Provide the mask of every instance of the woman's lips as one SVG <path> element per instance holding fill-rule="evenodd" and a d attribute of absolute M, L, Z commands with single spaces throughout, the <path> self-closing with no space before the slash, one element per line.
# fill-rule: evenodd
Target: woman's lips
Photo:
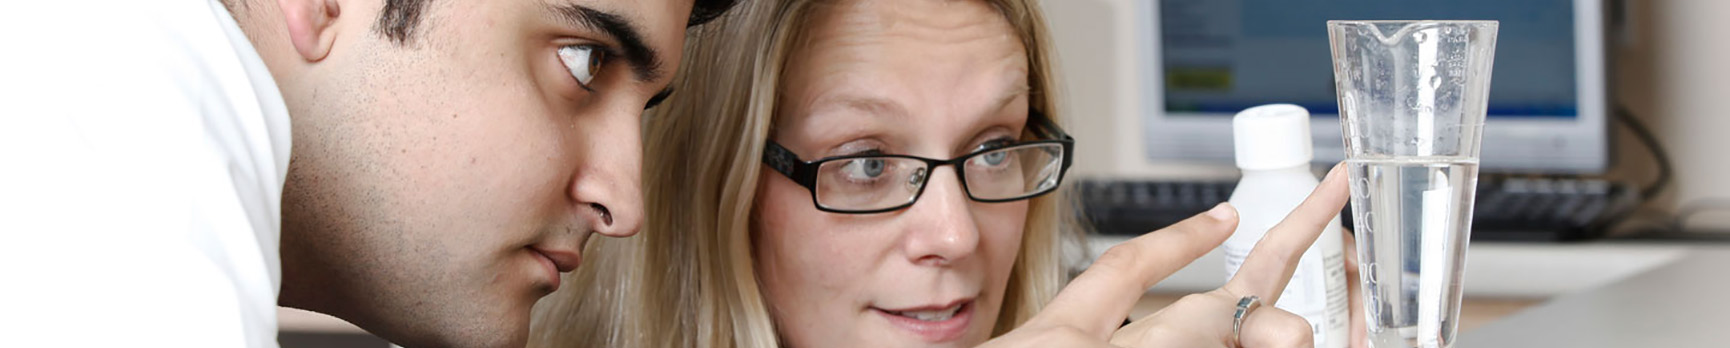
<path fill-rule="evenodd" d="M 887 309 L 872 307 L 871 310 L 888 320 L 891 325 L 913 334 L 928 343 L 937 343 L 953 341 L 962 337 L 972 320 L 973 309 L 972 300 L 969 299 L 941 307 L 931 306 L 902 309 Z"/>

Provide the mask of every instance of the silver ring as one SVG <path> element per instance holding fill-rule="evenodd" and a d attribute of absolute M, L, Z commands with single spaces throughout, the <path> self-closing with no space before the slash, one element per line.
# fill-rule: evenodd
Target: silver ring
<path fill-rule="evenodd" d="M 1252 295 L 1241 297 L 1237 304 L 1235 312 L 1233 316 L 1232 333 L 1232 342 L 1234 347 L 1242 347 L 1240 339 L 1242 325 L 1245 319 L 1252 310 L 1259 308 L 1260 304 L 1260 300 L 1258 296 Z"/>

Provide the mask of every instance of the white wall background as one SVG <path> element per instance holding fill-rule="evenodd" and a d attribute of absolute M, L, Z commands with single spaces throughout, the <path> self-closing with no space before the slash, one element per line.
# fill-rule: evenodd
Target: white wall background
<path fill-rule="evenodd" d="M 1676 208 L 1730 201 L 1730 130 L 1730 64 L 1730 4 L 1728 0 L 1628 0 L 1630 24 L 1626 42 L 1615 53 L 1621 64 L 1618 72 L 1620 100 L 1651 127 L 1671 156 L 1677 171 L 1675 185 L 1655 202 L 1654 208 L 1673 212 Z M 1624 136 L 1617 153 L 1624 164 L 1611 173 L 1621 177 L 1646 179 L 1654 162 L 1643 150 Z M 1692 220 L 1691 227 L 1730 232 L 1730 208 L 1721 208 Z"/>

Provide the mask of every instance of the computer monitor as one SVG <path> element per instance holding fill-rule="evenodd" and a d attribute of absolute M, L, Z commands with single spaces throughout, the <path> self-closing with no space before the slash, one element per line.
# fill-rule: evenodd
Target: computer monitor
<path fill-rule="evenodd" d="M 1266 103 L 1294 103 L 1311 110 L 1317 162 L 1336 162 L 1344 159 L 1326 24 L 1326 20 L 1462 19 L 1499 20 L 1500 24 L 1482 151 L 1481 168 L 1489 172 L 1600 173 L 1608 166 L 1606 54 L 1604 45 L 1607 25 L 1603 0 L 1461 0 L 1435 1 L 1335 0 L 1138 0 L 1139 52 L 1144 67 L 1141 80 L 1144 155 L 1153 161 L 1192 160 L 1229 163 L 1233 155 L 1230 120 L 1237 111 Z"/>

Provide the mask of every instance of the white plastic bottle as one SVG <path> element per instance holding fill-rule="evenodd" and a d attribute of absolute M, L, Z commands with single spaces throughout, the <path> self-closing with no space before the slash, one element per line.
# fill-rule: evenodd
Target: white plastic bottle
<path fill-rule="evenodd" d="M 1289 104 L 1272 104 L 1246 109 L 1235 116 L 1233 122 L 1236 163 L 1244 175 L 1228 201 L 1239 210 L 1240 222 L 1234 233 L 1222 246 L 1226 261 L 1227 277 L 1235 274 L 1247 255 L 1264 235 L 1302 202 L 1320 182 L 1308 166 L 1313 157 L 1308 112 L 1301 107 Z M 1342 348 L 1347 346 L 1349 338 L 1349 316 L 1340 223 L 1337 215 L 1311 247 L 1304 253 L 1291 281 L 1278 300 L 1277 307 L 1301 316 L 1309 321 L 1317 348 Z"/>

